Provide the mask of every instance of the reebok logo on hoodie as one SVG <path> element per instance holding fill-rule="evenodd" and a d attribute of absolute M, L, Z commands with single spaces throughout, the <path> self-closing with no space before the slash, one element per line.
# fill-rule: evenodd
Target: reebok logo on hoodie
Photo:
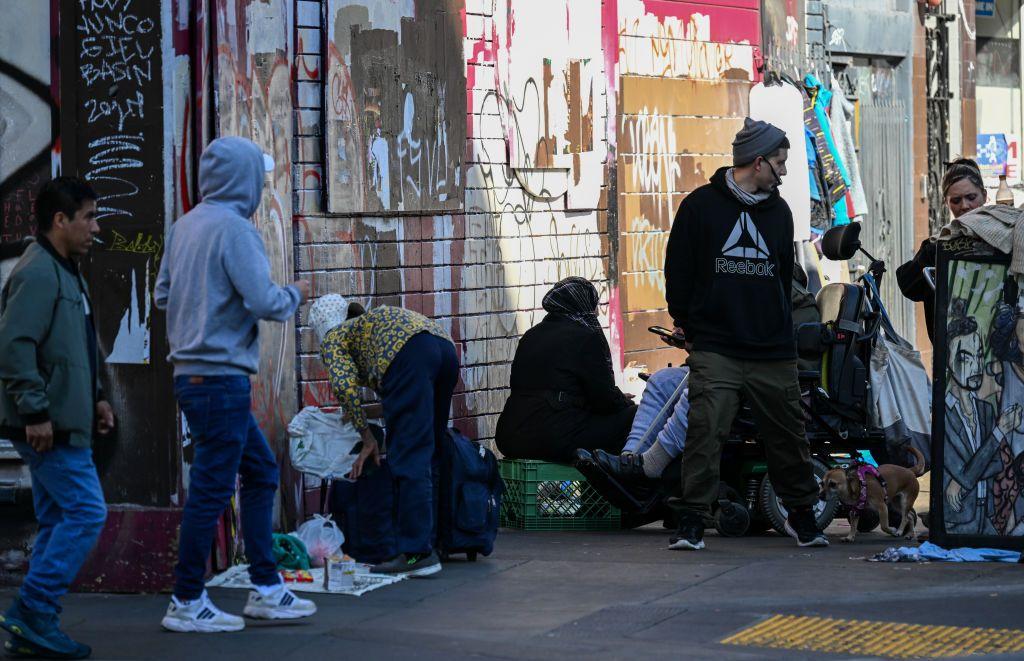
<path fill-rule="evenodd" d="M 722 247 L 722 256 L 715 259 L 715 269 L 717 273 L 739 274 L 775 278 L 775 265 L 770 262 L 770 252 L 763 238 L 752 221 L 749 214 L 745 211 L 740 214 L 732 231 Z M 747 258 L 742 260 L 732 259 L 736 257 Z M 752 262 L 750 258 L 758 260 Z"/>
<path fill-rule="evenodd" d="M 730 191 L 726 178 L 727 167 L 712 175 L 711 182 L 689 194 L 678 209 L 667 245 L 665 270 L 668 310 L 676 325 L 683 329 L 697 351 L 708 351 L 737 358 L 757 360 L 787 360 L 795 357 L 795 350 L 790 293 L 794 260 L 792 213 L 777 191 L 752 205 L 742 202 Z"/>

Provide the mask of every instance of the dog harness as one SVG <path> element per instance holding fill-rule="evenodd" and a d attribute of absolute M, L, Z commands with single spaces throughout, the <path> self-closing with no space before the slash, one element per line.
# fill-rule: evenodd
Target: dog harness
<path fill-rule="evenodd" d="M 886 503 L 888 499 L 886 482 L 879 472 L 876 467 L 866 463 L 858 463 L 855 469 L 855 473 L 860 483 L 860 492 L 857 503 L 853 506 L 853 510 L 859 513 L 866 509 L 868 504 L 867 483 L 867 477 L 872 476 L 881 484 Z"/>

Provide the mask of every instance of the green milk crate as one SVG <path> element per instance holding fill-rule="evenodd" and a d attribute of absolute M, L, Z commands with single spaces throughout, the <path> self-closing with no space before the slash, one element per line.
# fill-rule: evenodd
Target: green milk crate
<path fill-rule="evenodd" d="M 500 471 L 505 487 L 499 521 L 503 527 L 531 531 L 564 531 L 568 530 L 591 531 L 616 530 L 620 528 L 620 511 L 608 503 L 577 470 L 563 465 L 531 460 L 500 460 Z"/>

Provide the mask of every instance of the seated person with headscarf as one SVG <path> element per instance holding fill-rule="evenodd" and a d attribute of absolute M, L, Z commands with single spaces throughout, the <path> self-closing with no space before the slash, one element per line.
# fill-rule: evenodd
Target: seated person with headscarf
<path fill-rule="evenodd" d="M 558 282 L 544 297 L 542 305 L 547 314 L 541 323 L 526 332 L 519 342 L 511 369 L 511 394 L 497 422 L 496 445 L 505 457 L 515 459 L 532 459 L 571 464 L 578 448 L 619 453 L 633 422 L 638 407 L 615 384 L 609 344 L 596 316 L 599 298 L 595 285 L 583 278 L 571 277 Z"/>

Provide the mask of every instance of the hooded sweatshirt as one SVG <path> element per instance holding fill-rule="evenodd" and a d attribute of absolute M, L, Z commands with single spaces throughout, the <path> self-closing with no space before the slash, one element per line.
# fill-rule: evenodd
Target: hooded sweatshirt
<path fill-rule="evenodd" d="M 263 153 L 256 144 L 244 138 L 226 137 L 213 141 L 202 154 L 199 166 L 201 203 L 174 223 L 168 235 L 155 293 L 155 306 L 167 311 L 167 331 L 170 348 L 169 361 L 173 363 L 175 375 L 255 375 L 259 364 L 258 320 L 286 321 L 294 315 L 302 297 L 295 286 L 280 287 L 271 280 L 269 263 L 261 237 L 250 219 L 260 202 L 265 176 Z"/>
<path fill-rule="evenodd" d="M 695 351 L 708 351 L 737 358 L 757 360 L 781 360 L 795 358 L 795 349 L 790 292 L 794 260 L 793 244 L 794 234 L 792 213 L 776 189 L 764 200 L 752 205 L 741 202 L 730 190 L 726 176 L 728 168 L 721 168 L 712 176 L 711 183 L 699 188 L 685 198 L 676 214 L 667 246 L 665 270 L 668 310 L 676 325 L 684 330 Z"/>

